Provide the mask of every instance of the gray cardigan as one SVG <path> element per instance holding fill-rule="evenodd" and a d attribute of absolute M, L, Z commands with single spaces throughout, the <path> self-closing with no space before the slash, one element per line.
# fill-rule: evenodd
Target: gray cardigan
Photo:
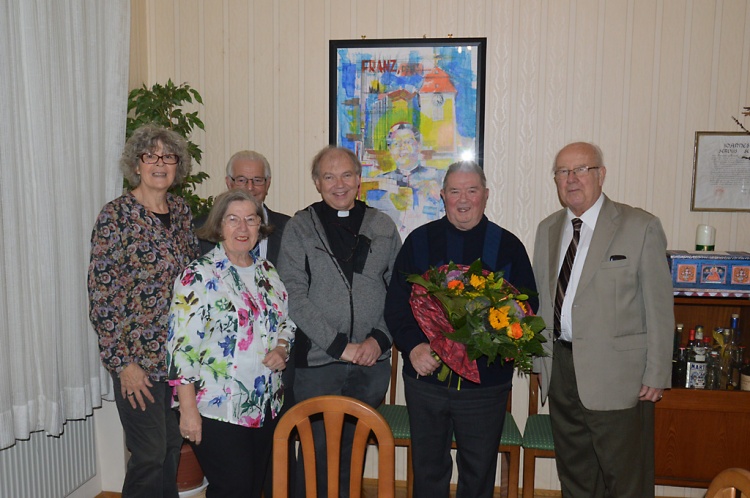
<path fill-rule="evenodd" d="M 279 257 L 278 270 L 289 294 L 289 315 L 298 327 L 295 349 L 296 367 L 319 366 L 338 361 L 347 343 L 361 343 L 376 330 L 392 341 L 383 317 L 385 297 L 396 257 L 401 246 L 401 240 L 395 225 L 389 216 L 373 208 L 366 209 L 359 233 L 372 240 L 363 272 L 354 274 L 351 286 L 333 255 L 323 224 L 311 205 L 290 219 L 285 228 Z M 390 357 L 390 349 L 385 347 L 380 359 Z"/>

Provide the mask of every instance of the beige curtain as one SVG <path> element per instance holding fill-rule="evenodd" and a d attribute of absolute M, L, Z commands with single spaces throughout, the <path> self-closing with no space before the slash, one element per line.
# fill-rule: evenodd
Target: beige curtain
<path fill-rule="evenodd" d="M 100 207 L 118 194 L 122 184 L 116 163 L 124 141 L 126 107 L 130 13 L 128 0 L 5 0 L 0 6 L 0 449 L 13 445 L 16 439 L 28 438 L 30 432 L 42 430 L 52 435 L 61 435 L 66 420 L 83 418 L 91 413 L 109 388 L 99 362 L 95 336 L 88 322 L 86 284 L 90 232 Z"/>

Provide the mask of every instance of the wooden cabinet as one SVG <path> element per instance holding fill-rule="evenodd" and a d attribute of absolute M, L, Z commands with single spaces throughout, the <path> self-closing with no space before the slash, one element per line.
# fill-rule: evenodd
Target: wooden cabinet
<path fill-rule="evenodd" d="M 732 391 L 711 391 L 684 389 L 673 389 L 666 392 L 661 401 L 656 404 L 655 429 L 655 471 L 657 484 L 686 487 L 708 487 L 712 479 L 722 470 L 732 467 L 750 468 L 750 392 Z"/>
<path fill-rule="evenodd" d="M 656 405 L 655 428 L 656 484 L 686 487 L 708 487 L 709 483 L 720 471 L 730 467 L 740 467 L 750 469 L 750 392 L 730 391 L 708 391 L 676 388 L 665 392 L 663 399 Z M 739 313 L 743 345 L 750 346 L 750 299 L 689 297 L 676 297 L 674 309 L 676 323 L 684 323 L 683 346 L 687 341 L 688 330 L 699 324 L 709 331 L 718 326 L 727 327 L 732 313 Z"/>

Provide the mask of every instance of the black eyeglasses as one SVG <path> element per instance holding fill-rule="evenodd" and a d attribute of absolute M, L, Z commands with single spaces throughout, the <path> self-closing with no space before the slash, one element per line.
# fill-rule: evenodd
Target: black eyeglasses
<path fill-rule="evenodd" d="M 178 163 L 180 158 L 177 154 L 169 154 L 159 155 L 151 153 L 142 153 L 139 157 L 141 161 L 145 164 L 156 164 L 160 158 L 165 165 L 173 165 Z"/>
<path fill-rule="evenodd" d="M 242 187 L 244 187 L 251 183 L 255 186 L 261 186 L 265 185 L 267 181 L 267 177 L 256 177 L 248 178 L 243 176 L 233 177 L 228 177 L 236 184 Z"/>

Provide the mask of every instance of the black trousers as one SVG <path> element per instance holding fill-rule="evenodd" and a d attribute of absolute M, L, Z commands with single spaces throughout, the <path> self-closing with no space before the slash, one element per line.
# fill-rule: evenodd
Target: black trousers
<path fill-rule="evenodd" d="M 128 400 L 121 396 L 121 384 L 117 375 L 112 373 L 116 405 L 125 436 L 126 445 L 131 454 L 128 464 L 122 491 L 123 498 L 178 498 L 176 479 L 182 441 L 175 412 L 171 408 L 171 398 L 172 388 L 165 382 L 154 382 L 150 390 L 155 400 L 153 404 L 146 400 L 146 410 L 142 411 L 140 407 L 132 408 Z"/>
<path fill-rule="evenodd" d="M 506 412 L 507 399 L 511 388 L 511 382 L 502 385 L 483 388 L 466 388 L 459 390 L 404 377 L 404 386 L 411 430 L 415 498 L 448 498 L 453 467 L 450 451 L 454 434 L 457 445 L 457 461 L 458 473 L 457 498 L 492 498 L 494 489 L 499 445 Z"/>
<path fill-rule="evenodd" d="M 206 493 L 206 498 L 261 498 L 267 469 L 270 461 L 274 430 L 278 421 L 278 417 L 272 420 L 269 412 L 266 416 L 264 425 L 256 429 L 202 417 L 202 441 L 200 445 L 191 444 L 209 483 Z"/>

